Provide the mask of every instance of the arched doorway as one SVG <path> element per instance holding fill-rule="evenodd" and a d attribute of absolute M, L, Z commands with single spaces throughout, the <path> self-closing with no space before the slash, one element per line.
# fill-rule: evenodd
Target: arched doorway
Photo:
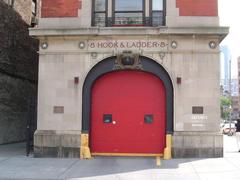
<path fill-rule="evenodd" d="M 82 113 L 83 113 L 82 120 L 82 134 L 87 135 L 85 138 L 88 138 L 91 126 L 92 106 L 91 107 L 92 99 L 92 92 L 94 89 L 94 84 L 102 77 L 106 76 L 110 73 L 117 72 L 129 72 L 129 68 L 119 70 L 116 59 L 116 56 L 105 59 L 94 66 L 88 74 L 85 80 L 83 88 L 83 92 Z M 164 101 L 165 109 L 165 129 L 163 132 L 167 135 L 171 135 L 173 132 L 173 88 L 172 83 L 170 77 L 165 69 L 158 63 L 151 59 L 146 57 L 140 56 L 138 65 L 140 65 L 135 69 L 130 69 L 137 74 L 140 73 L 147 74 L 152 77 L 158 79 L 158 84 L 162 84 L 165 89 L 165 103 Z M 103 121 L 104 115 L 106 115 L 105 118 L 110 117 L 109 114 L 102 114 L 101 120 Z M 85 146 L 89 146 L 88 139 L 84 141 Z M 172 151 L 168 148 L 168 152 Z M 113 117 L 112 115 L 112 121 L 114 121 Z M 169 144 L 167 141 L 166 144 Z M 165 145 L 165 141 L 163 141 Z M 145 114 L 150 115 L 152 114 Z M 167 146 L 166 145 L 165 150 Z M 151 115 L 150 117 L 151 120 Z"/>

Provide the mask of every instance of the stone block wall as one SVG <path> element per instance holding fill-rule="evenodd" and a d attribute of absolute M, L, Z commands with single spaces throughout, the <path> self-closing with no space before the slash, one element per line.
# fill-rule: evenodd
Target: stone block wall
<path fill-rule="evenodd" d="M 207 132 L 174 132 L 172 145 L 173 145 L 172 151 L 173 157 L 178 158 L 197 158 L 195 157 L 202 158 L 224 157 L 223 156 L 223 138 L 222 134 L 213 133 Z"/>
<path fill-rule="evenodd" d="M 36 124 L 36 115 L 37 93 L 38 63 L 38 56 L 37 52 L 38 48 L 38 41 L 28 36 L 28 25 L 16 11 L 4 2 L 2 0 L 0 3 L 0 144 L 23 141 L 25 140 L 26 126 L 28 120 L 32 120 L 32 125 Z"/>
<path fill-rule="evenodd" d="M 79 158 L 80 156 L 80 136 L 81 132 L 79 131 L 64 131 L 64 133 L 61 131 L 50 130 L 46 131 L 37 130 L 35 133 L 34 140 L 34 157 L 48 157 L 69 158 Z"/>

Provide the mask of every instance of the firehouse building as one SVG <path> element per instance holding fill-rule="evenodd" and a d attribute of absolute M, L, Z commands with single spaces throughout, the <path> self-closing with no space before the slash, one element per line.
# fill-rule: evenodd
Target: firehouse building
<path fill-rule="evenodd" d="M 39 61 L 38 118 L 37 130 L 34 136 L 34 149 L 36 157 L 74 157 L 89 158 L 96 155 L 113 156 L 155 156 L 167 159 L 174 157 L 223 157 L 223 138 L 219 131 L 220 110 L 219 101 L 219 44 L 228 33 L 228 28 L 219 26 L 217 0 L 74 0 L 40 0 L 38 25 L 30 30 L 30 34 L 40 40 Z"/>

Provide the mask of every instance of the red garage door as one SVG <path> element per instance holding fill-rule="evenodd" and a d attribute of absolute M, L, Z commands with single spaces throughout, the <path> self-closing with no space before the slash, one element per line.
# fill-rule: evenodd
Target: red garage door
<path fill-rule="evenodd" d="M 94 85 L 92 91 L 91 119 L 90 142 L 91 153 L 134 153 L 159 154 L 163 153 L 165 145 L 166 104 L 165 89 L 162 81 L 157 77 L 149 73 L 137 71 L 116 71 L 104 75 L 97 80 Z"/>

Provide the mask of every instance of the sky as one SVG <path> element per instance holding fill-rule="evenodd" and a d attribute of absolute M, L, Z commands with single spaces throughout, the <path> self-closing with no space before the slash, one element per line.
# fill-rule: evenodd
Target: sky
<path fill-rule="evenodd" d="M 220 25 L 223 26 L 229 26 L 230 28 L 230 32 L 226 38 L 222 41 L 221 45 L 228 45 L 229 48 L 231 52 L 232 66 L 232 76 L 233 78 L 237 78 L 237 59 L 240 55 L 240 0 L 218 0 L 219 9 Z"/>

